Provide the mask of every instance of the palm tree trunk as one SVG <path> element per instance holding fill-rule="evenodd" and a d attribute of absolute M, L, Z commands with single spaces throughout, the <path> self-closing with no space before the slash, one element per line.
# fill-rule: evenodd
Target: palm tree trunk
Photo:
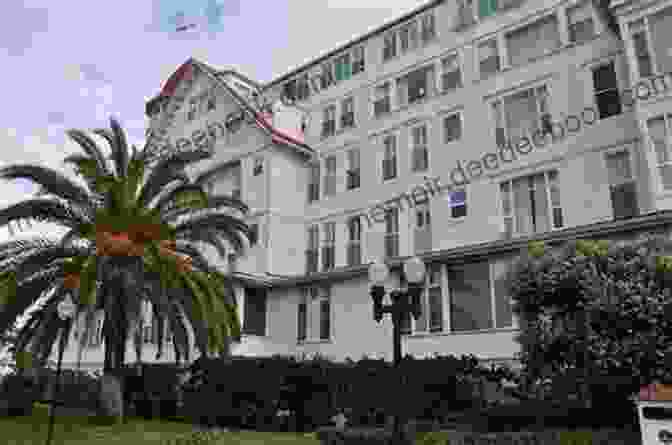
<path fill-rule="evenodd" d="M 110 315 L 110 320 L 117 323 L 114 330 L 109 325 L 105 337 L 106 342 L 105 353 L 104 374 L 101 383 L 101 395 L 102 415 L 118 423 L 124 421 L 124 406 L 125 404 L 123 386 L 124 386 L 123 375 L 123 367 L 125 359 L 126 339 L 128 324 L 126 319 L 125 294 L 123 290 L 119 288 L 119 304 L 115 306 L 116 316 Z M 113 330 L 116 331 L 116 335 L 112 335 Z"/>

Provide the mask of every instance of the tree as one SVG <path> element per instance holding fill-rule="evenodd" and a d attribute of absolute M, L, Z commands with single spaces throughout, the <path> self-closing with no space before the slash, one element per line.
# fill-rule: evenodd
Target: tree
<path fill-rule="evenodd" d="M 0 334 L 8 333 L 17 318 L 42 297 L 43 303 L 17 333 L 15 351 L 31 351 L 37 366 L 45 363 L 58 337 L 64 334 L 69 340 L 72 323 L 67 326 L 59 321 L 56 306 L 67 294 L 75 297 L 77 319 L 84 320 L 84 329 L 79 338 L 79 358 L 93 331 L 96 310 L 104 311 L 103 337 L 105 344 L 104 375 L 120 382 L 127 340 L 132 335 L 138 355 L 141 347 L 141 302 L 150 301 L 158 324 L 158 355 L 162 355 L 164 322 L 173 331 L 176 360 L 189 359 L 190 346 L 187 328 L 193 331 L 195 346 L 203 356 L 228 354 L 230 341 L 240 339 L 240 327 L 233 290 L 226 276 L 217 270 L 201 248 L 207 245 L 223 256 L 227 245 L 242 251 L 250 229 L 241 219 L 248 211 L 247 205 L 229 196 L 206 193 L 205 184 L 218 169 L 212 167 L 191 179 L 185 169 L 211 156 L 206 149 L 170 155 L 150 167 L 147 151 L 129 150 L 124 132 L 116 120 L 111 118 L 111 129 L 97 129 L 92 132 L 108 142 L 111 156 L 106 156 L 93 138 L 81 130 L 68 130 L 66 134 L 80 146 L 84 154 L 70 155 L 63 161 L 75 167 L 79 183 L 53 169 L 37 165 L 13 165 L 0 169 L 0 178 L 7 180 L 23 178 L 40 185 L 41 195 L 0 210 L 0 227 L 27 219 L 55 224 L 68 230 L 60 239 L 41 237 L 0 243 Z"/>

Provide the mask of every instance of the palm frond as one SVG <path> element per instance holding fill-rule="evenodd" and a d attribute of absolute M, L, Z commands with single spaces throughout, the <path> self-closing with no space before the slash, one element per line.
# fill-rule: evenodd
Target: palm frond
<path fill-rule="evenodd" d="M 112 146 L 112 157 L 116 166 L 117 172 L 119 177 L 126 177 L 128 170 L 129 157 L 128 146 L 125 133 L 119 123 L 115 118 L 110 118 L 110 126 L 112 130 L 114 143 Z"/>
<path fill-rule="evenodd" d="M 66 131 L 66 134 L 79 145 L 86 154 L 97 162 L 99 169 L 107 174 L 110 174 L 104 154 L 102 152 L 94 140 L 83 131 L 76 129 L 71 129 Z"/>
<path fill-rule="evenodd" d="M 89 219 L 74 208 L 57 201 L 46 199 L 30 199 L 15 204 L 0 211 L 0 227 L 5 226 L 12 222 L 30 218 L 34 219 L 38 221 L 55 223 L 66 227 L 73 228 L 90 223 Z"/>
<path fill-rule="evenodd" d="M 85 189 L 71 180 L 61 173 L 53 169 L 36 165 L 24 164 L 22 165 L 11 165 L 0 169 L 0 179 L 11 180 L 20 178 L 29 180 L 40 186 L 47 193 L 88 208 L 93 207 L 89 194 Z"/>

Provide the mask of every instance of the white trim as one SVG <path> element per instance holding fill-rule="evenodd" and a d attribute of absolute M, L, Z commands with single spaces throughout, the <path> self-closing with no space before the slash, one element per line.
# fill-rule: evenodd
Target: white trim
<path fill-rule="evenodd" d="M 438 58 L 438 62 L 439 68 L 437 71 L 438 75 L 437 74 L 438 89 L 439 94 L 446 94 L 450 92 L 458 90 L 464 87 L 466 82 L 465 83 L 464 69 L 463 71 L 464 64 L 462 51 L 458 49 L 454 49 Z M 444 70 L 444 60 L 451 57 L 455 57 L 457 61 L 460 80 L 460 85 L 454 89 L 448 90 L 445 89 L 443 83 L 443 77 L 446 73 Z"/>

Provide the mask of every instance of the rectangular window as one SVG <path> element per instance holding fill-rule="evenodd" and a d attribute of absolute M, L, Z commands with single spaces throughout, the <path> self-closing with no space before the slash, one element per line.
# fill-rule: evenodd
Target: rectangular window
<path fill-rule="evenodd" d="M 307 73 L 297 79 L 297 100 L 305 100 L 309 98 L 310 94 L 310 89 L 308 75 Z"/>
<path fill-rule="evenodd" d="M 331 327 L 330 288 L 309 287 L 302 289 L 299 301 L 298 308 L 297 340 L 300 342 L 308 340 L 329 340 L 332 334 Z"/>
<path fill-rule="evenodd" d="M 493 112 L 496 125 L 497 145 L 506 145 L 507 140 L 515 144 L 521 138 L 525 136 L 531 139 L 534 132 L 542 126 L 542 117 L 548 114 L 549 107 L 548 100 L 548 93 L 545 84 L 538 87 L 526 89 L 497 100 L 493 102 Z"/>
<path fill-rule="evenodd" d="M 653 66 L 651 54 L 651 50 L 649 46 L 649 41 L 646 30 L 645 19 L 641 19 L 634 22 L 629 25 L 629 30 L 631 34 L 634 48 L 635 56 L 637 60 L 638 73 L 640 78 L 648 77 L 653 75 Z"/>
<path fill-rule="evenodd" d="M 630 218 L 638 215 L 638 208 L 636 187 L 636 183 L 633 177 L 630 161 L 630 156 L 628 150 L 624 150 L 613 153 L 609 153 L 605 155 L 610 187 L 611 200 L 615 219 L 626 218 Z"/>
<path fill-rule="evenodd" d="M 350 128 L 354 127 L 355 123 L 354 106 L 354 98 L 350 97 L 345 99 L 341 103 L 341 129 Z"/>
<path fill-rule="evenodd" d="M 253 176 L 258 176 L 262 174 L 263 172 L 263 158 L 255 158 L 254 161 L 253 172 Z"/>
<path fill-rule="evenodd" d="M 670 50 L 670 45 L 672 41 L 672 6 L 670 6 L 646 18 L 650 27 L 651 43 L 651 47 L 655 58 L 657 74 L 662 74 L 672 72 L 672 53 Z"/>
<path fill-rule="evenodd" d="M 670 142 L 672 133 L 672 114 L 668 114 L 648 120 L 647 124 L 649 137 L 656 155 L 656 166 L 658 171 L 658 175 L 664 191 L 672 189 L 672 147 Z"/>
<path fill-rule="evenodd" d="M 335 155 L 332 155 L 325 158 L 325 163 L 324 196 L 333 196 L 336 192 L 337 168 L 337 160 Z"/>
<path fill-rule="evenodd" d="M 245 288 L 244 318 L 243 329 L 243 333 L 249 335 L 262 336 L 266 335 L 266 320 L 267 294 L 265 289 Z"/>
<path fill-rule="evenodd" d="M 404 326 L 406 333 L 411 333 L 411 324 L 414 332 L 419 333 L 430 332 L 434 333 L 443 331 L 443 312 L 442 289 L 442 273 L 443 265 L 439 263 L 431 263 L 426 266 L 426 272 L 421 299 L 420 315 L 418 319 L 411 322 L 410 317 L 407 317 L 404 321 Z"/>
<path fill-rule="evenodd" d="M 590 40 L 594 37 L 595 33 L 593 18 L 592 5 L 590 1 L 585 1 L 580 4 L 567 9 L 567 17 L 569 40 L 573 43 L 581 43 Z"/>
<path fill-rule="evenodd" d="M 361 46 L 354 49 L 353 51 L 352 74 L 354 75 L 365 71 L 365 55 L 364 48 L 365 47 Z"/>
<path fill-rule="evenodd" d="M 326 107 L 323 111 L 322 132 L 321 134 L 322 138 L 333 136 L 335 134 L 336 122 L 336 105 L 331 105 Z"/>
<path fill-rule="evenodd" d="M 511 298 L 509 287 L 509 281 L 507 273 L 509 271 L 514 259 L 508 258 L 502 261 L 494 261 L 491 266 L 492 268 L 492 278 L 495 297 L 495 328 L 506 328 L 514 326 L 514 315 L 512 311 Z"/>
<path fill-rule="evenodd" d="M 397 207 L 387 208 L 385 214 L 385 257 L 389 258 L 395 257 L 399 255 L 399 222 L 398 218 L 399 214 Z"/>
<path fill-rule="evenodd" d="M 307 239 L 306 262 L 306 269 L 307 273 L 313 273 L 318 271 L 319 241 L 319 229 L 317 225 L 313 225 L 307 229 Z"/>
<path fill-rule="evenodd" d="M 231 172 L 232 178 L 232 197 L 235 199 L 241 199 L 241 195 L 242 193 L 241 189 L 242 185 L 242 171 L 240 161 L 236 166 L 232 167 L 232 174 Z"/>
<path fill-rule="evenodd" d="M 250 247 L 252 247 L 258 244 L 259 240 L 259 224 L 252 224 L 249 226 L 250 230 L 249 237 L 249 241 Z"/>
<path fill-rule="evenodd" d="M 295 101 L 297 98 L 297 83 L 296 79 L 293 79 L 284 84 L 283 89 L 283 93 L 284 97 L 285 97 L 291 101 Z"/>
<path fill-rule="evenodd" d="M 346 53 L 336 59 L 335 66 L 335 78 L 336 82 L 338 82 L 350 79 L 351 75 L 350 53 Z"/>
<path fill-rule="evenodd" d="M 462 128 L 461 115 L 458 113 L 443 118 L 444 139 L 444 143 L 449 143 L 461 139 L 462 132 Z"/>
<path fill-rule="evenodd" d="M 461 218 L 467 215 L 466 188 L 462 188 L 448 192 L 447 197 L 451 218 Z"/>
<path fill-rule="evenodd" d="M 360 216 L 355 216 L 348 219 L 347 224 L 348 233 L 347 256 L 347 264 L 350 266 L 360 265 L 362 256 L 361 247 L 362 229 Z"/>
<path fill-rule="evenodd" d="M 391 32 L 384 36 L 383 57 L 383 61 L 386 61 L 396 57 L 397 52 L 396 49 L 396 32 Z"/>
<path fill-rule="evenodd" d="M 613 61 L 606 64 L 600 65 L 592 70 L 593 83 L 594 87 L 595 100 L 599 113 L 599 118 L 604 119 L 621 113 L 622 109 L 620 95 L 617 78 Z"/>
<path fill-rule="evenodd" d="M 414 248 L 416 254 L 432 250 L 432 244 L 431 217 L 429 204 L 425 203 L 417 206 L 415 209 Z"/>
<path fill-rule="evenodd" d="M 325 271 L 332 270 L 335 265 L 335 223 L 333 222 L 323 223 L 323 229 L 324 237 L 322 249 L 322 270 Z"/>
<path fill-rule="evenodd" d="M 322 65 L 322 70 L 320 80 L 320 85 L 322 89 L 326 89 L 335 83 L 334 77 L 333 66 L 331 62 L 327 62 Z"/>
<path fill-rule="evenodd" d="M 187 121 L 191 121 L 195 119 L 197 114 L 198 104 L 196 99 L 191 99 L 189 103 L 189 107 L 187 113 Z"/>
<path fill-rule="evenodd" d="M 297 321 L 297 340 L 300 342 L 305 341 L 307 337 L 307 329 L 308 313 L 307 309 L 309 300 L 308 289 L 304 288 L 300 297 L 298 306 Z"/>
<path fill-rule="evenodd" d="M 319 163 L 315 163 L 310 166 L 310 170 L 308 188 L 308 202 L 310 203 L 319 200 L 320 192 L 320 168 Z"/>
<path fill-rule="evenodd" d="M 478 15 L 480 19 L 491 16 L 495 14 L 497 10 L 497 0 L 478 0 Z"/>
<path fill-rule="evenodd" d="M 417 23 L 414 21 L 404 26 L 399 30 L 400 48 L 402 54 L 416 49 L 418 45 L 418 40 Z"/>
<path fill-rule="evenodd" d="M 510 66 L 518 66 L 544 55 L 560 47 L 560 41 L 557 15 L 549 15 L 533 23 L 520 28 L 506 34 L 506 39 Z"/>
<path fill-rule="evenodd" d="M 403 106 L 413 104 L 433 95 L 435 91 L 435 74 L 434 65 L 430 65 L 413 71 L 398 79 L 397 80 L 397 85 L 399 101 L 399 106 Z"/>
<path fill-rule="evenodd" d="M 442 59 L 442 76 L 441 80 L 442 84 L 441 87 L 443 92 L 445 92 L 459 88 L 462 86 L 461 72 L 460 68 L 459 57 L 457 52 Z"/>
<path fill-rule="evenodd" d="M 347 169 L 347 183 L 346 185 L 348 190 L 356 189 L 360 187 L 360 180 L 361 175 L 360 170 L 360 150 L 357 148 L 353 149 L 350 149 L 347 153 L 348 168 Z"/>
<path fill-rule="evenodd" d="M 386 135 L 383 140 L 384 149 L 383 164 L 382 163 L 383 171 L 383 180 L 389 180 L 397 177 L 397 165 L 396 158 L 397 160 L 396 147 L 396 135 Z"/>
<path fill-rule="evenodd" d="M 435 18 L 433 13 L 429 13 L 422 16 L 421 21 L 421 40 L 425 45 L 432 41 L 436 37 Z"/>
<path fill-rule="evenodd" d="M 511 181 L 507 181 L 500 184 L 502 208 L 506 235 L 510 237 L 514 235 L 527 235 L 545 232 L 563 227 L 563 217 L 560 202 L 560 194 L 557 170 L 553 170 L 542 173 L 518 178 Z"/>
<path fill-rule="evenodd" d="M 216 97 L 214 93 L 215 92 L 210 92 L 207 97 L 206 106 L 206 110 L 209 111 L 215 110 L 216 106 Z"/>
<path fill-rule="evenodd" d="M 391 110 L 390 83 L 386 82 L 375 87 L 374 98 L 374 116 L 377 117 L 389 113 Z"/>
<path fill-rule="evenodd" d="M 451 330 L 456 332 L 472 331 L 493 328 L 492 309 L 492 299 L 490 277 L 490 269 L 488 261 L 457 266 L 450 266 L 448 270 L 448 276 L 450 307 Z"/>
<path fill-rule="evenodd" d="M 412 156 L 412 170 L 415 172 L 422 171 L 426 171 L 428 167 L 427 129 L 427 127 L 425 124 L 416 126 L 411 129 L 411 134 L 412 146 L 411 150 Z"/>
<path fill-rule="evenodd" d="M 329 340 L 331 337 L 331 313 L 330 296 L 327 289 L 325 289 L 320 297 L 319 303 L 320 317 L 319 340 Z"/>
<path fill-rule="evenodd" d="M 479 70 L 481 79 L 484 79 L 500 71 L 501 70 L 498 47 L 497 41 L 495 38 L 478 45 L 479 65 Z"/>

